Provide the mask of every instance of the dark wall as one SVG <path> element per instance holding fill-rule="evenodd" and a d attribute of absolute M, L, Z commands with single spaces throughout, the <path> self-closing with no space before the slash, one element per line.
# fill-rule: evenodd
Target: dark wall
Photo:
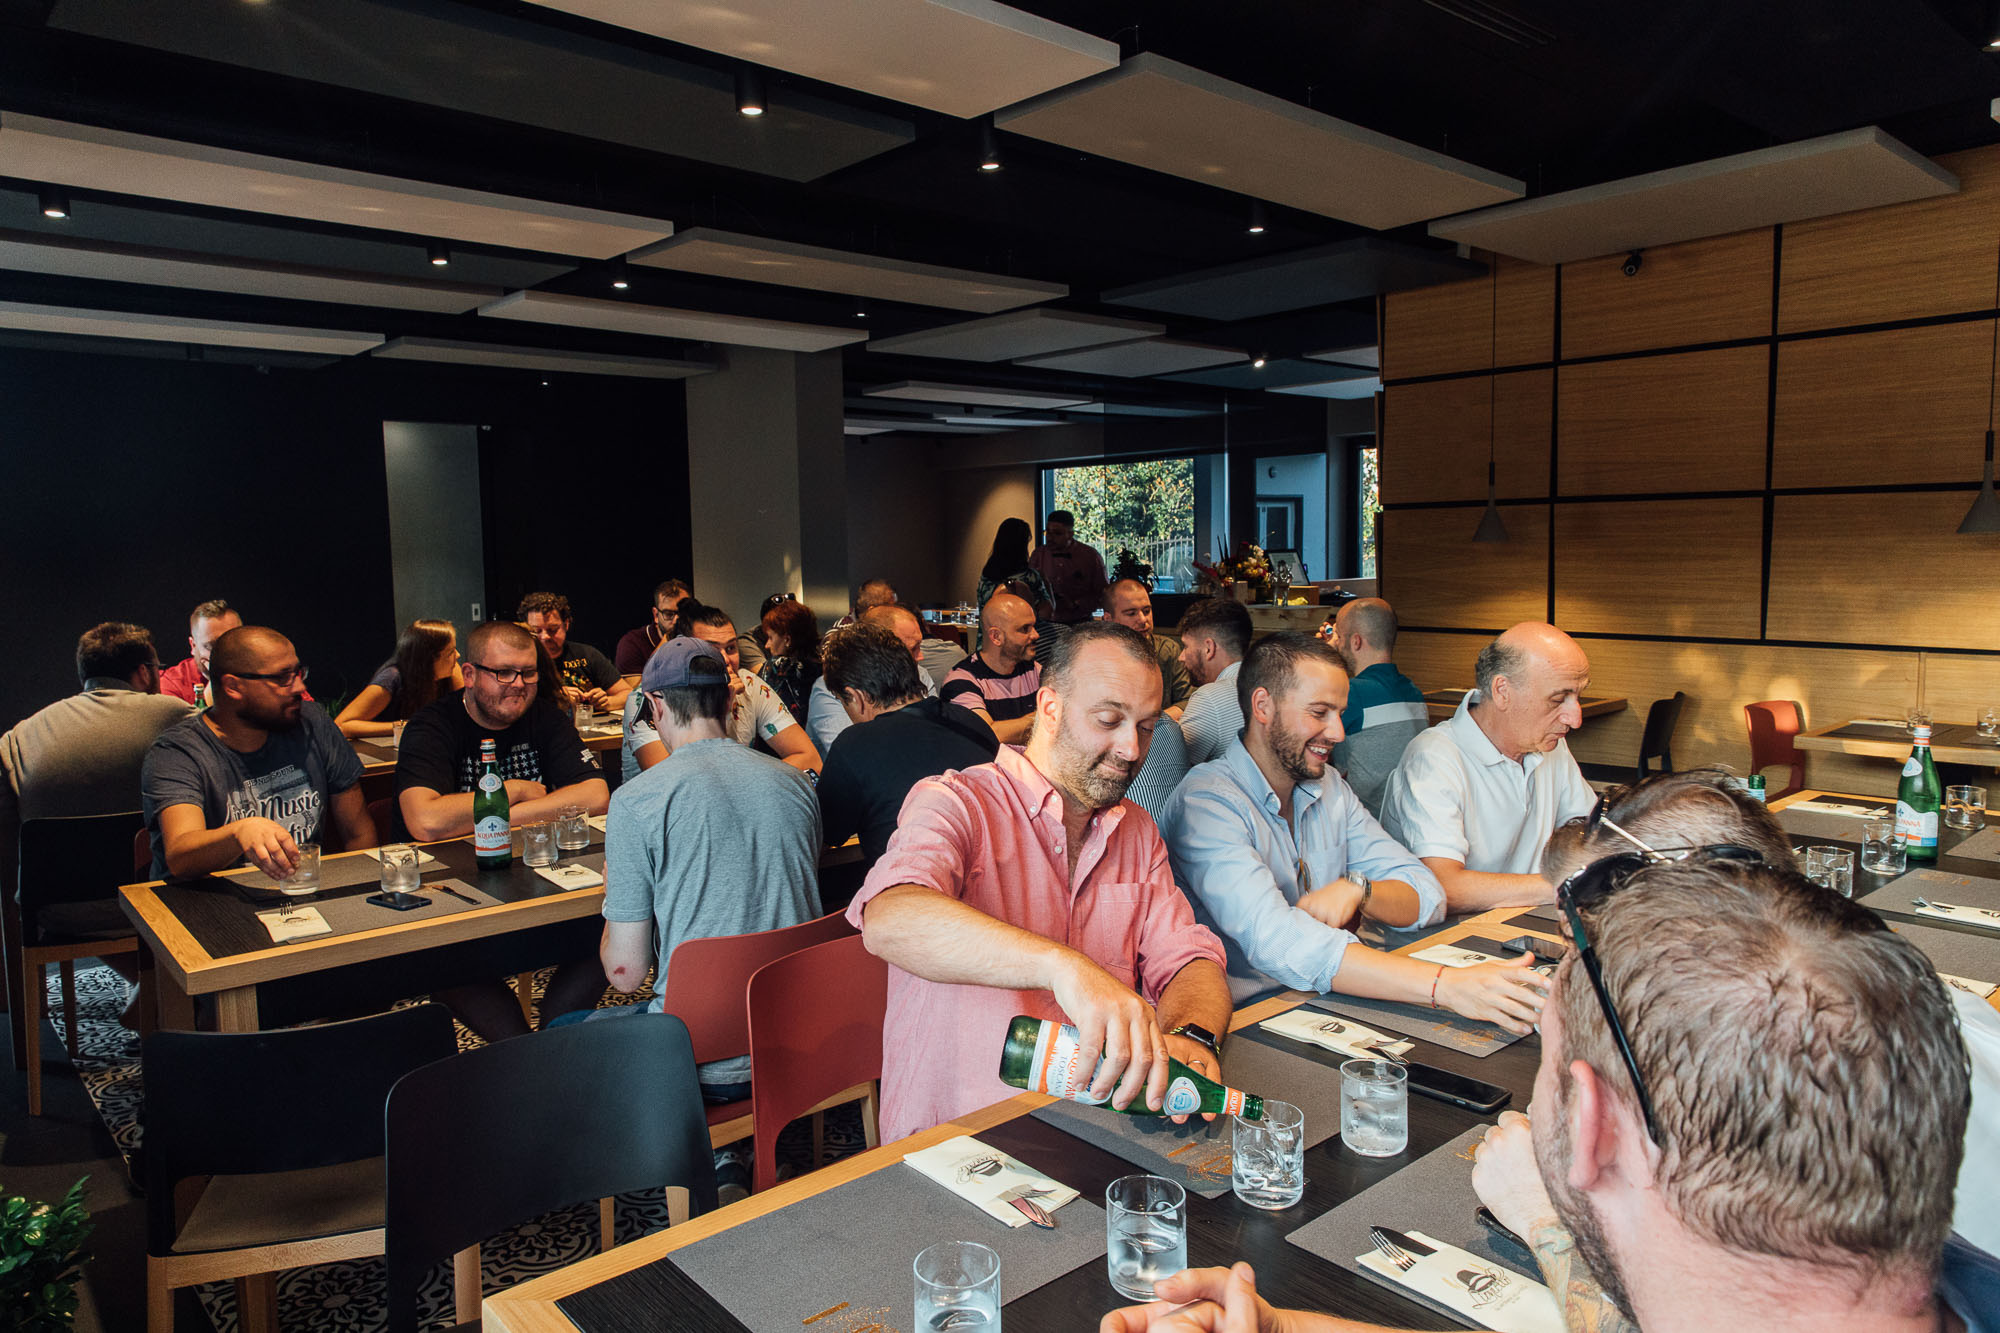
<path fill-rule="evenodd" d="M 294 638 L 321 699 L 354 692 L 395 640 L 381 425 L 387 419 L 480 424 L 485 515 L 488 613 L 510 613 L 522 593 L 543 587 L 568 594 L 577 612 L 576 636 L 610 651 L 618 635 L 644 617 L 653 583 L 689 569 L 684 394 L 679 382 L 540 375 L 357 360 L 306 370 L 0 348 L 0 614 L 13 629 L 9 668 L 0 675 L 0 729 L 76 687 L 73 656 L 77 635 L 100 620 L 129 619 L 150 627 L 166 664 L 186 656 L 186 613 L 198 601 L 219 596 Z"/>

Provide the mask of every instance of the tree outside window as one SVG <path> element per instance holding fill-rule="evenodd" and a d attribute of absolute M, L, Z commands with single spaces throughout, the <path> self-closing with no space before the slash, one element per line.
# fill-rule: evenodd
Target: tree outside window
<path fill-rule="evenodd" d="M 1191 585 L 1194 538 L 1195 493 L 1193 461 L 1189 457 L 1051 469 L 1052 508 L 1069 510 L 1076 518 L 1075 536 L 1100 550 L 1108 570 L 1116 564 L 1121 550 L 1129 550 L 1142 562 L 1152 566 L 1158 591 L 1183 590 Z"/>

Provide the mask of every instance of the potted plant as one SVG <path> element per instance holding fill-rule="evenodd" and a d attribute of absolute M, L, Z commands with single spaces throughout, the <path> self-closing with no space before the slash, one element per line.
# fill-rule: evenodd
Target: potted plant
<path fill-rule="evenodd" d="M 76 1286 L 88 1255 L 86 1245 L 93 1227 L 84 1202 L 84 1180 L 79 1180 L 56 1206 L 20 1197 L 0 1197 L 0 1329 L 8 1333 L 60 1333 L 73 1327 L 77 1306 Z"/>

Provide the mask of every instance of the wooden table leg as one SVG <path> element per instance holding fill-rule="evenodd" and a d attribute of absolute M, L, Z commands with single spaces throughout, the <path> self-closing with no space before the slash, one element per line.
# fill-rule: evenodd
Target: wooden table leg
<path fill-rule="evenodd" d="M 182 986 L 168 971 L 158 966 L 157 957 L 142 942 L 140 983 L 143 992 L 150 991 L 150 999 L 142 997 L 142 1006 L 152 1014 L 158 1030 L 195 1031 L 197 1026 L 194 1002 Z"/>
<path fill-rule="evenodd" d="M 252 985 L 217 992 L 214 997 L 216 1028 L 217 1032 L 254 1032 L 260 1029 L 256 987 Z"/>

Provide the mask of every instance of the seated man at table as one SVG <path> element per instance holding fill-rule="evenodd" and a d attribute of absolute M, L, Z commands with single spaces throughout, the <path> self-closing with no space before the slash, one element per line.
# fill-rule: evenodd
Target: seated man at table
<path fill-rule="evenodd" d="M 680 600 L 692 594 L 685 580 L 667 579 L 655 587 L 653 594 L 653 610 L 647 623 L 626 632 L 614 647 L 614 665 L 628 686 L 636 685 L 647 659 L 660 644 L 673 635 L 677 621 L 676 609 Z"/>
<path fill-rule="evenodd" d="M 1698 852 L 1684 860 L 1603 863 L 1571 885 L 1604 979 L 1601 997 L 1576 952 L 1560 967 L 1542 1020 L 1542 1049 L 1530 1116 L 1509 1112 L 1474 1151 L 1473 1185 L 1501 1222 L 1529 1241 L 1572 1329 L 1837 1329 L 1889 1333 L 1994 1329 L 2000 1265 L 1949 1234 L 1969 1097 L 1966 1061 L 1945 989 L 1921 953 L 1865 909 L 1809 884 L 1792 868 Z M 1273 1310 L 1256 1297 L 1248 1265 L 1192 1271 L 1157 1284 L 1158 1302 L 1107 1316 L 1103 1330 L 1280 1329 L 1316 1333 L 1365 1327 L 1342 1319 Z"/>
<path fill-rule="evenodd" d="M 727 613 L 690 597 L 678 604 L 676 637 L 691 637 L 715 645 L 730 669 L 731 705 L 726 731 L 739 744 L 765 750 L 787 764 L 802 771 L 817 773 L 822 765 L 822 754 L 770 685 L 756 672 L 743 670 L 739 651 L 744 642 Z M 637 690 L 625 701 L 623 717 L 622 772 L 626 780 L 666 758 L 669 749 L 654 725 L 652 704 Z"/>
<path fill-rule="evenodd" d="M 901 605 L 883 604 L 863 610 L 857 623 L 889 630 L 904 647 L 914 666 L 923 694 L 935 697 L 938 685 L 921 664 L 922 628 L 916 613 Z M 808 703 L 807 729 L 821 756 L 828 756 L 836 739 L 853 724 L 850 714 L 829 684 L 823 670 L 812 686 Z"/>
<path fill-rule="evenodd" d="M 1335 748 L 1334 762 L 1370 814 L 1380 819 L 1385 788 L 1409 743 L 1429 727 L 1429 714 L 1422 692 L 1392 661 L 1399 625 L 1390 604 L 1378 598 L 1357 598 L 1342 606 L 1335 617 L 1333 644 L 1346 665 L 1350 680 L 1349 699 L 1340 719 L 1347 738 Z"/>
<path fill-rule="evenodd" d="M 306 670 L 290 641 L 272 629 L 245 625 L 222 634 L 211 647 L 212 707 L 161 732 L 146 754 L 141 781 L 145 816 L 152 840 L 154 877 L 188 879 L 250 862 L 272 878 L 284 878 L 297 867 L 299 843 L 336 841 L 346 851 L 376 845 L 376 833 L 360 791 L 361 761 L 320 705 L 305 698 Z"/>
<path fill-rule="evenodd" d="M 1164 683 L 1163 712 L 1178 721 L 1193 688 L 1187 669 L 1181 662 L 1183 643 L 1176 637 L 1155 632 L 1154 613 L 1149 589 L 1138 579 L 1126 578 L 1113 583 L 1105 594 L 1107 619 L 1127 626 L 1148 640 L 1160 665 Z"/>
<path fill-rule="evenodd" d="M 1160 678 L 1149 644 L 1124 626 L 1091 623 L 1076 626 L 1034 698 L 1036 723 L 1025 748 L 1002 746 L 995 762 L 919 782 L 905 804 L 897 831 L 847 911 L 870 951 L 891 963 L 882 1084 L 882 1134 L 891 1140 L 1013 1095 L 995 1072 L 1008 1026 L 1016 1014 L 1075 1023 L 1081 1034 L 1083 1067 L 1104 1056 L 1092 1092 L 1123 1108 L 1142 1094 L 1151 1108 L 1163 1105 L 1168 1055 L 1218 1081 L 1224 1078 L 1216 1046 L 1232 1015 L 1219 940 L 1199 924 L 1172 880 L 1165 849 L 1150 819 L 1122 798 L 1159 716 Z"/>
<path fill-rule="evenodd" d="M 1349 681 L 1336 651 L 1309 633 L 1282 630 L 1253 645 L 1236 679 L 1248 723 L 1219 758 L 1194 768 L 1167 804 L 1161 825 L 1178 883 L 1188 891 L 1199 919 L 1225 940 L 1232 999 L 1239 1005 L 1284 988 L 1346 994 L 1444 1008 L 1525 1034 L 1538 1016 L 1547 981 L 1529 968 L 1532 954 L 1508 963 L 1451 969 L 1368 948 L 1354 935 L 1364 918 L 1398 929 L 1434 924 L 1444 915 L 1444 893 L 1432 872 L 1385 833 L 1330 764 Z"/>
<path fill-rule="evenodd" d="M 1578 643 L 1552 625 L 1530 622 L 1511 627 L 1479 653 L 1475 667 L 1475 689 L 1466 694 L 1454 717 L 1412 739 L 1385 791 L 1381 819 L 1390 835 L 1421 857 L 1443 884 L 1449 911 L 1460 913 L 1550 902 L 1551 890 L 1536 872 L 1549 834 L 1566 819 L 1589 811 L 1596 799 L 1563 738 L 1581 723 L 1581 699 L 1589 677 L 1589 662 Z"/>
<path fill-rule="evenodd" d="M 1017 744 L 1025 741 L 1034 719 L 1042 669 L 1036 658 L 1039 635 L 1032 606 L 1027 601 L 1008 592 L 995 593 L 980 613 L 982 648 L 953 669 L 939 687 L 940 699 L 972 710 L 989 725 L 1002 743 Z"/>
<path fill-rule="evenodd" d="M 163 671 L 161 677 L 161 692 L 194 705 L 208 682 L 212 644 L 223 634 L 243 624 L 238 613 L 225 600 L 213 599 L 199 604 L 189 616 L 188 657 Z"/>
<path fill-rule="evenodd" d="M 536 638 L 516 624 L 496 620 L 473 629 L 461 661 L 467 685 L 418 711 L 407 723 L 396 764 L 396 807 L 400 822 L 414 841 L 429 842 L 466 836 L 473 831 L 473 794 L 479 772 L 481 741 L 493 739 L 510 806 L 510 821 L 516 825 L 548 820 L 567 805 L 600 815 L 607 809 L 609 792 L 594 755 L 585 748 L 568 714 L 541 696 Z M 497 980 L 437 991 L 464 1024 L 491 1043 L 529 1030 L 512 991 Z M 542 1005 L 543 1018 L 594 1005 L 605 987 L 596 956 L 563 960 L 546 987 Z"/>
<path fill-rule="evenodd" d="M 920 779 L 991 762 L 999 747 L 991 729 L 973 712 L 928 696 L 905 641 L 884 626 L 865 622 L 828 638 L 823 650 L 823 681 L 836 691 L 853 726 L 842 732 L 830 750 L 817 789 L 827 845 L 836 847 L 858 833 L 865 864 L 872 867 L 884 852 L 910 790 Z"/>
<path fill-rule="evenodd" d="M 1241 732 L 1244 721 L 1235 680 L 1243 656 L 1249 647 L 1252 629 L 1246 607 L 1230 598 L 1211 597 L 1195 601 L 1185 612 L 1177 630 L 1183 645 L 1179 660 L 1195 687 L 1180 718 L 1191 764 L 1200 764 L 1218 756 Z"/>
<path fill-rule="evenodd" d="M 544 692 L 553 696 L 559 689 L 569 705 L 586 702 L 601 712 L 618 712 L 632 687 L 624 681 L 614 663 L 596 648 L 568 637 L 573 622 L 567 597 L 549 592 L 534 592 L 523 598 L 517 610 L 517 621 L 540 640 L 557 667 L 559 680 L 547 684 Z"/>

